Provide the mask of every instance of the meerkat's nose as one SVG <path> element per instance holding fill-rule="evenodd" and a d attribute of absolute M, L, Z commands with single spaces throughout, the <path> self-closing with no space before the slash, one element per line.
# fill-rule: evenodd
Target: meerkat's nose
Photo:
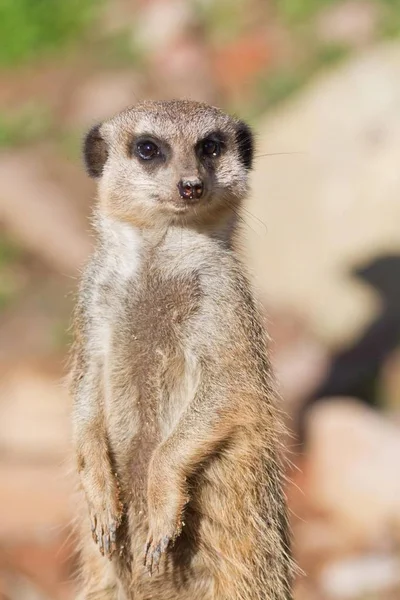
<path fill-rule="evenodd" d="M 200 199 L 203 194 L 204 187 L 202 181 L 198 178 L 194 178 L 192 179 L 181 179 L 179 183 L 178 182 L 178 187 L 179 193 L 182 199 L 189 199 L 191 200 L 196 199 Z"/>

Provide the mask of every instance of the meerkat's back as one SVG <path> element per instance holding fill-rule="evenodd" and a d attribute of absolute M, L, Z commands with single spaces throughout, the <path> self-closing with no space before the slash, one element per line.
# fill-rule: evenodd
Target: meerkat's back
<path fill-rule="evenodd" d="M 292 574 L 280 444 L 282 434 L 263 330 L 244 271 L 231 246 L 239 210 L 247 189 L 253 149 L 252 136 L 248 126 L 212 107 L 189 101 L 142 103 L 92 129 L 85 140 L 85 156 L 88 172 L 99 180 L 99 198 L 94 217 L 99 245 L 84 274 L 76 314 L 76 335 L 73 376 L 75 450 L 85 504 L 82 513 L 82 599 L 186 600 L 289 600 Z"/>

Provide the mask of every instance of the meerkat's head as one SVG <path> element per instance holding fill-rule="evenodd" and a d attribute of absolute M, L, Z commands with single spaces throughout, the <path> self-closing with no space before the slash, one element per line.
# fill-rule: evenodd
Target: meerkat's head
<path fill-rule="evenodd" d="M 189 101 L 143 102 L 94 127 L 87 134 L 84 145 L 84 156 L 87 169 L 91 176 L 99 179 L 99 200 L 102 210 L 120 220 L 132 222 L 140 226 L 150 226 L 161 219 L 171 222 L 212 219 L 215 215 L 227 212 L 234 213 L 247 191 L 249 171 L 252 165 L 253 153 L 253 136 L 247 125 L 215 108 L 201 103 Z"/>

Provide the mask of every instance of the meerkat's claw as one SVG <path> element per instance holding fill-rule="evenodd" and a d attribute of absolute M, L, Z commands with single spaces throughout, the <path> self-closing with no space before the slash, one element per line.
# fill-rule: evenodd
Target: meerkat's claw
<path fill-rule="evenodd" d="M 154 542 L 152 536 L 148 541 L 145 546 L 144 566 L 146 567 L 148 571 L 150 576 L 153 574 L 154 569 L 159 569 L 159 565 L 161 557 L 166 551 L 168 547 L 172 540 L 171 536 L 165 535 L 158 542 Z"/>
<path fill-rule="evenodd" d="M 110 540 L 110 536 L 108 533 L 104 535 L 104 543 L 105 553 L 107 556 L 111 556 L 111 547 Z"/>
<path fill-rule="evenodd" d="M 91 527 L 93 540 L 97 544 L 102 555 L 107 557 L 110 561 L 117 548 L 116 540 L 117 538 L 117 529 L 120 521 L 115 517 L 110 515 L 106 518 L 102 520 L 95 513 L 91 517 Z"/>

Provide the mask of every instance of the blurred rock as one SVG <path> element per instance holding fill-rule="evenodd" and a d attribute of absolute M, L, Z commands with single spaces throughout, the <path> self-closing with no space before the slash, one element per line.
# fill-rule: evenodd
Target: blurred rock
<path fill-rule="evenodd" d="M 347 600 L 371 597 L 381 598 L 383 593 L 398 588 L 400 584 L 400 562 L 398 558 L 393 556 L 370 555 L 358 557 L 347 558 L 331 563 L 322 570 L 319 581 L 324 597 L 334 600 Z"/>
<path fill-rule="evenodd" d="M 346 537 L 362 545 L 376 544 L 381 545 L 400 538 L 400 478 L 398 474 L 398 466 L 400 459 L 400 428 L 356 401 L 335 399 L 317 405 L 310 413 L 308 424 L 307 472 L 306 493 L 316 510 L 323 511 Z"/>
<path fill-rule="evenodd" d="M 59 465 L 66 455 L 70 436 L 68 417 L 69 400 L 65 386 L 53 374 L 37 369 L 26 363 L 21 363 L 9 368 L 1 370 L 0 389 L 0 456 L 12 462 L 23 461 L 31 464 L 35 461 L 42 461 Z"/>
<path fill-rule="evenodd" d="M 81 127 L 88 127 L 111 116 L 141 99 L 143 85 L 138 74 L 131 70 L 128 71 L 96 74 L 90 77 L 76 89 L 69 107 L 67 116 L 67 120 L 74 128 Z"/>
<path fill-rule="evenodd" d="M 1 596 L 5 600 L 54 600 L 40 590 L 36 583 L 18 574 L 7 572 L 5 575 L 3 584 L 0 588 Z"/>
<path fill-rule="evenodd" d="M 41 156 L 29 151 L 14 152 L 0 155 L 0 177 L 2 184 L 0 203 L 0 219 L 7 229 L 31 252 L 38 256 L 54 269 L 66 275 L 75 275 L 87 257 L 90 250 L 90 245 L 85 226 L 73 207 L 66 191 L 49 178 L 48 165 L 44 163 Z"/>
<path fill-rule="evenodd" d="M 262 295 L 271 308 L 302 314 L 317 334 L 330 343 L 339 344 L 351 340 L 379 308 L 375 296 L 362 284 L 352 280 L 347 274 L 349 267 L 365 260 L 378 252 L 397 252 L 400 248 L 399 224 L 400 220 L 400 178 L 398 169 L 400 141 L 400 113 L 397 99 L 400 94 L 400 44 L 393 43 L 380 46 L 355 57 L 333 71 L 321 76 L 296 98 L 259 123 L 256 167 L 252 181 L 253 194 L 246 208 L 267 226 L 267 231 L 260 227 L 246 229 L 248 257 Z M 267 155 L 280 152 L 295 153 L 277 156 Z"/>
<path fill-rule="evenodd" d="M 294 596 L 295 600 L 324 600 L 315 588 L 313 584 L 302 579 L 302 580 L 296 583 L 294 589 Z"/>
<path fill-rule="evenodd" d="M 301 564 L 306 571 L 308 575 L 314 574 L 319 571 L 321 564 L 325 564 L 337 556 L 346 555 L 352 548 L 352 541 L 344 534 L 342 530 L 334 525 L 331 520 L 309 512 L 304 518 L 295 524 L 294 530 L 296 555 Z M 308 493 L 307 487 L 303 493 Z"/>
<path fill-rule="evenodd" d="M 2 363 L 0 371 L 0 594 L 11 600 L 66 600 L 72 596 L 71 581 L 75 551 L 73 542 L 72 529 L 74 479 L 67 459 L 70 433 L 69 420 L 67 416 L 69 401 L 65 387 L 61 382 L 59 366 L 55 359 L 32 359 L 16 362 Z"/>
<path fill-rule="evenodd" d="M 73 596 L 73 572 L 76 567 L 74 563 L 72 538 L 69 531 L 67 530 L 50 540 L 39 540 L 20 542 L 11 540 L 4 546 L 0 547 L 0 598 L 2 591 L 7 600 L 29 600 L 33 599 L 48 600 L 70 600 Z"/>
<path fill-rule="evenodd" d="M 1 480 L 0 495 L 0 546 L 7 545 L 11 539 L 15 543 L 23 543 L 35 541 L 48 542 L 58 538 L 63 528 L 69 523 L 71 516 L 71 483 L 66 477 L 66 470 L 60 461 L 59 465 L 29 465 L 21 463 L 0 463 L 0 476 Z"/>
<path fill-rule="evenodd" d="M 200 100 L 212 103 L 216 101 L 215 86 L 211 70 L 211 66 L 206 46 L 202 38 L 194 4 L 183 0 L 153 0 L 141 2 L 142 6 L 138 15 L 136 41 L 141 47 L 145 48 L 149 65 L 154 88 L 163 99 L 178 97 Z"/>
<path fill-rule="evenodd" d="M 210 70 L 210 65 L 201 43 L 193 35 L 184 35 L 162 51 L 155 53 L 151 59 L 153 70 L 153 81 L 156 80 L 159 95 L 162 99 L 175 98 L 186 98 L 215 104 L 216 95 L 214 82 Z"/>
<path fill-rule="evenodd" d="M 326 348 L 308 331 L 304 320 L 299 318 L 292 314 L 275 313 L 268 316 L 268 331 L 271 338 L 270 347 L 272 360 L 277 379 L 279 383 L 286 411 L 294 418 L 301 403 L 318 385 L 326 373 L 329 363 L 329 357 Z"/>
<path fill-rule="evenodd" d="M 354 47 L 363 45 L 371 41 L 376 33 L 379 25 L 379 20 L 382 12 L 382 8 L 377 2 L 373 2 L 366 0 L 349 0 L 337 4 L 333 4 L 323 9 L 319 14 L 316 21 L 316 34 L 323 43 L 344 45 Z"/>
<path fill-rule="evenodd" d="M 182 0 L 170 0 L 167 2 L 164 0 L 147 0 L 142 3 L 141 10 L 137 16 L 138 20 L 138 28 L 137 39 L 139 43 L 151 53 L 161 51 L 176 41 L 186 29 L 191 28 L 196 25 L 196 21 L 192 3 Z"/>
<path fill-rule="evenodd" d="M 65 362 L 65 353 L 69 338 L 68 327 L 71 321 L 71 316 L 76 280 L 61 276 L 53 276 L 45 271 L 40 279 L 35 272 L 36 279 L 18 300 L 6 308 L 0 315 L 0 366 L 4 361 L 8 364 L 16 362 L 20 363 L 25 360 L 30 364 L 33 358 L 41 358 L 47 366 L 56 364 L 59 372 Z"/>

